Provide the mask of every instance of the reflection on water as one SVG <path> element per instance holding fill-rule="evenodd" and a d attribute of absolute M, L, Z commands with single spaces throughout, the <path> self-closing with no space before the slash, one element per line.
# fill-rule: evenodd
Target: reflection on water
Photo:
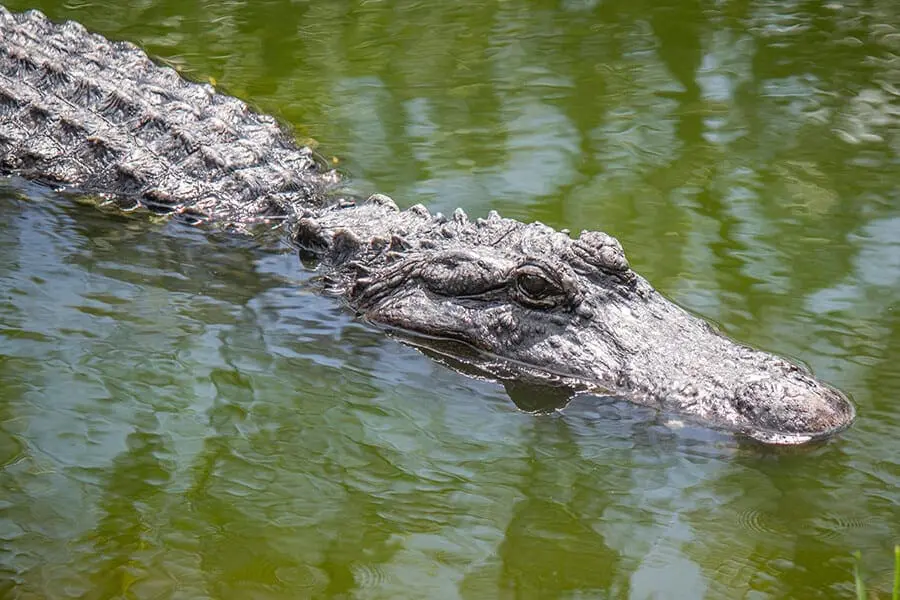
<path fill-rule="evenodd" d="M 740 445 L 731 437 L 612 399 L 582 396 L 561 412 L 533 415 L 517 409 L 549 400 L 461 374 L 352 319 L 336 301 L 315 295 L 315 277 L 284 247 L 94 210 L 21 182 L 3 182 L 0 195 L 0 595 L 15 597 L 465 597 L 792 597 L 852 597 L 849 551 L 861 549 L 875 585 L 888 587 L 891 546 L 900 539 L 900 464 L 895 447 L 900 387 L 900 189 L 896 173 L 900 144 L 900 15 L 893 2 L 595 2 L 588 0 L 431 3 L 399 2 L 62 3 L 14 1 L 11 9 L 36 8 L 144 46 L 167 62 L 276 114 L 353 176 L 352 186 L 447 212 L 460 205 L 478 216 L 492 210 L 569 229 L 602 229 L 620 237 L 633 265 L 664 292 L 741 340 L 803 360 L 820 376 L 854 396 L 861 417 L 841 438 L 819 447 L 784 452 Z"/>

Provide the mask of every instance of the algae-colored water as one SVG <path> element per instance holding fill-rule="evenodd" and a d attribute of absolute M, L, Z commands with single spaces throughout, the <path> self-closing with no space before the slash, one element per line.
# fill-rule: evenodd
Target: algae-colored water
<path fill-rule="evenodd" d="M 854 398 L 860 415 L 854 427 L 829 443 L 805 450 L 771 451 L 613 399 L 583 396 L 559 414 L 538 416 L 518 411 L 501 385 L 460 375 L 351 317 L 336 300 L 316 295 L 311 273 L 292 252 L 134 215 L 109 214 L 20 182 L 0 182 L 0 598 L 837 598 L 853 596 L 851 551 L 861 550 L 870 583 L 882 591 L 889 585 L 893 545 L 900 540 L 900 12 L 896 2 L 489 0 L 481 2 L 269 1 L 15 2 L 10 9 L 40 8 L 56 19 L 72 18 L 115 39 L 129 39 L 196 80 L 208 80 L 278 117 L 351 175 L 354 189 L 387 193 L 404 206 L 420 202 L 445 213 L 460 205 L 477 217 L 490 210 L 559 227 L 604 230 L 620 238 L 634 267 L 665 293 L 742 341 L 796 358 Z"/>

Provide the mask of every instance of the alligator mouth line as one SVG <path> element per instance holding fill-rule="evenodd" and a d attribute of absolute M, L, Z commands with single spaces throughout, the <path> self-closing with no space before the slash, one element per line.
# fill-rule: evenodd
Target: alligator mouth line
<path fill-rule="evenodd" d="M 510 374 L 523 374 L 537 381 L 555 384 L 571 388 L 577 388 L 579 392 L 602 391 L 612 395 L 618 395 L 613 388 L 604 388 L 599 384 L 589 384 L 582 378 L 576 375 L 559 371 L 545 367 L 538 367 L 529 363 L 500 355 L 477 347 L 465 340 L 449 335 L 445 336 L 431 335 L 371 320 L 362 315 L 362 320 L 373 327 L 415 348 L 423 348 L 448 358 L 461 359 L 474 367 L 478 367 L 477 358 L 489 359 L 481 362 L 488 362 L 508 365 Z M 484 371 L 487 379 L 503 379 L 503 374 Z"/>

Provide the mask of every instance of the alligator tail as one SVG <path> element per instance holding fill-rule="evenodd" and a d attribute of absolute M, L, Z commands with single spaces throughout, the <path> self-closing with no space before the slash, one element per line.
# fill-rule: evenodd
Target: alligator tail
<path fill-rule="evenodd" d="M 61 188 L 109 198 L 124 208 L 143 206 L 160 213 L 178 213 L 235 224 L 299 213 L 301 207 L 321 203 L 325 188 L 336 182 L 336 174 L 323 172 L 310 150 L 295 143 L 272 118 L 255 112 L 238 99 L 215 92 L 211 85 L 186 82 L 172 69 L 154 64 L 143 51 L 128 42 L 111 42 L 73 22 L 55 24 L 39 12 L 11 13 L 0 5 L 0 172 L 41 180 Z"/>

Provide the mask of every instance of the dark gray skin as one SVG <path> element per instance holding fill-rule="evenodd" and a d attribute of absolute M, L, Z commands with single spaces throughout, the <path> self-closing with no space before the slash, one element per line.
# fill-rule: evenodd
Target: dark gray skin
<path fill-rule="evenodd" d="M 0 6 L 0 171 L 47 181 L 61 188 L 99 195 L 124 208 L 139 207 L 242 231 L 257 223 L 279 223 L 305 255 L 316 258 L 328 291 L 341 296 L 367 321 L 429 339 L 452 340 L 478 350 L 485 370 L 500 377 L 543 381 L 568 388 L 616 394 L 637 403 L 671 411 L 772 444 L 799 444 L 836 434 L 854 421 L 854 407 L 837 391 L 813 378 L 807 370 L 782 358 L 735 343 L 663 297 L 631 269 L 617 240 L 601 232 L 583 232 L 576 239 L 538 223 L 526 224 L 496 215 L 470 222 L 461 210 L 448 219 L 417 206 L 401 212 L 389 198 L 377 194 L 361 205 L 333 196 L 337 176 L 321 168 L 308 149 L 296 146 L 270 118 L 252 112 L 242 101 L 216 93 L 210 86 L 187 83 L 171 70 L 156 66 L 134 45 L 110 42 L 73 23 L 53 24 L 39 13 L 11 14 Z"/>

